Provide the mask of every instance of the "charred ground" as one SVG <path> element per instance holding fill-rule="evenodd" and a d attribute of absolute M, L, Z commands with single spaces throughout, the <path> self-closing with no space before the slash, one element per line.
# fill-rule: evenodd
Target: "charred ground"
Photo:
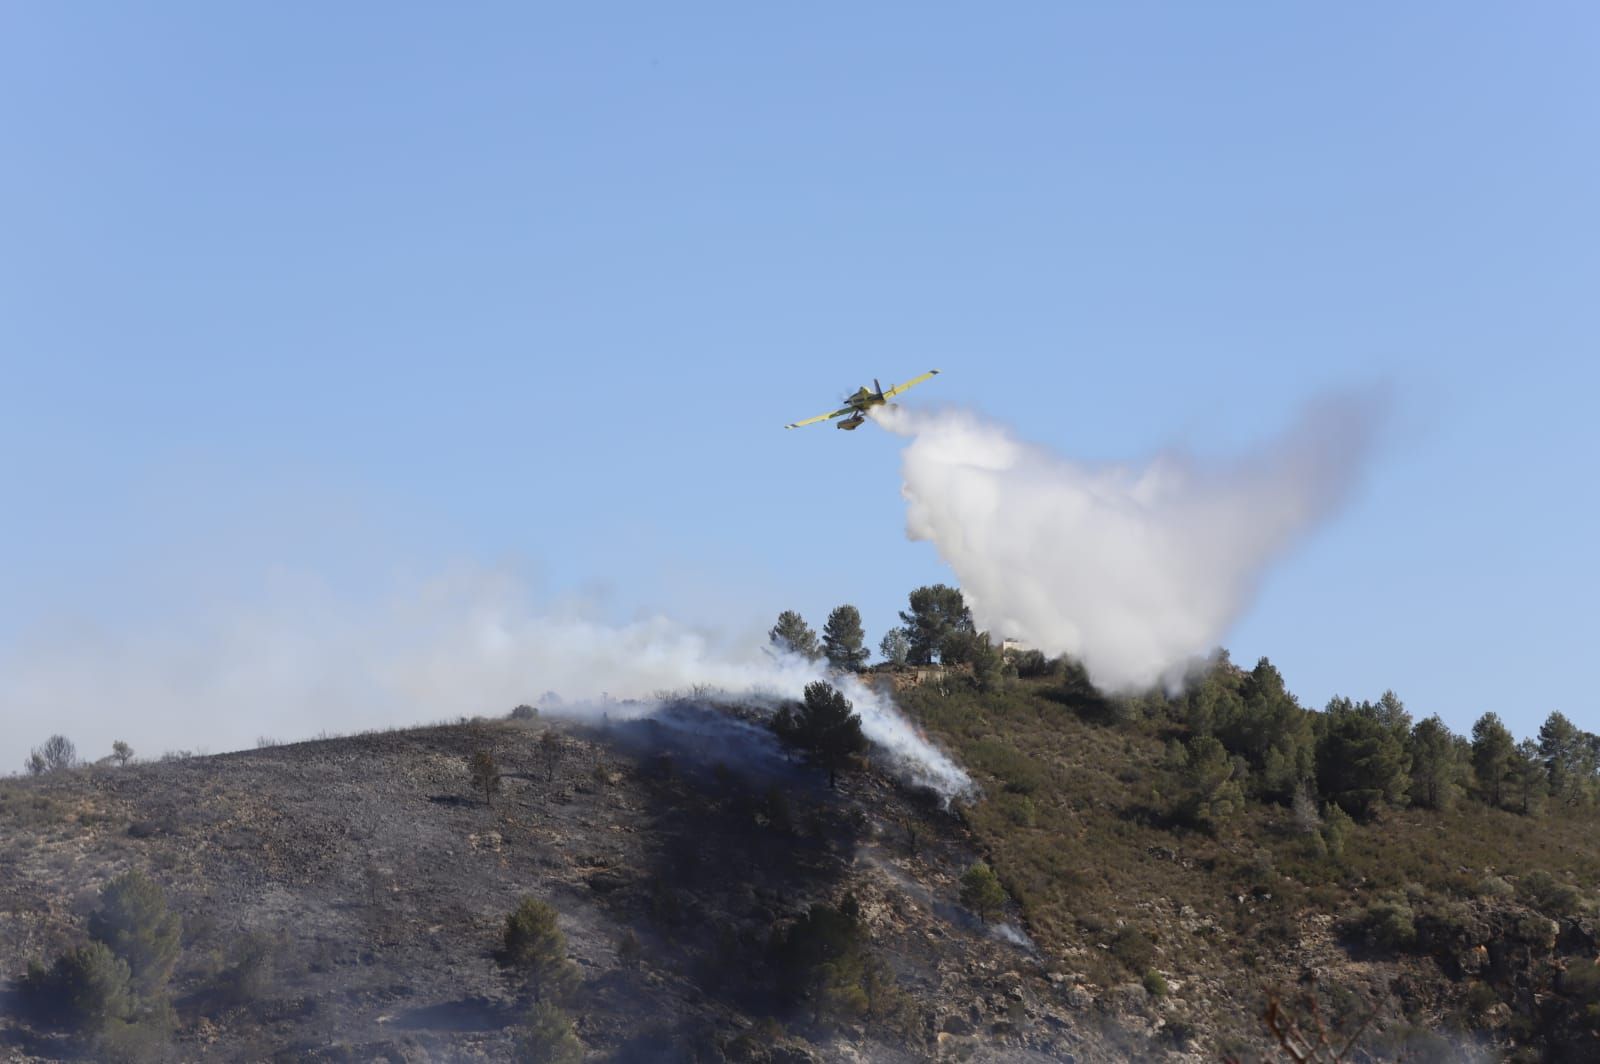
<path fill-rule="evenodd" d="M 684 702 L 650 718 L 577 727 L 540 721 L 460 724 L 287 745 L 225 755 L 64 772 L 0 784 L 0 955 L 10 987 L 0 1038 L 8 1057 L 68 1060 L 96 1049 L 30 1014 L 19 986 L 25 968 L 83 941 L 85 917 L 102 885 L 129 867 L 148 871 L 183 921 L 183 946 L 171 986 L 177 1024 L 166 1053 L 181 1059 L 503 1059 L 514 1051 L 526 1004 L 492 957 L 507 913 L 528 893 L 553 904 L 583 984 L 570 1009 L 586 1051 L 601 1060 L 916 1060 L 941 1051 L 992 1059 L 1055 1059 L 1105 1043 L 1099 1016 L 1075 1016 L 1060 975 L 1025 944 L 986 927 L 957 905 L 957 880 L 978 855 L 977 840 L 933 794 L 903 787 L 870 767 L 843 774 L 835 791 L 822 774 L 790 761 L 739 711 Z M 831 1014 L 784 983 L 782 936 L 816 904 L 836 905 L 856 902 L 869 956 L 890 977 L 870 1009 Z M 492 750 L 502 781 L 491 807 L 469 784 L 467 762 L 480 749 Z M 232 991 L 243 963 L 254 965 L 247 999 Z"/>

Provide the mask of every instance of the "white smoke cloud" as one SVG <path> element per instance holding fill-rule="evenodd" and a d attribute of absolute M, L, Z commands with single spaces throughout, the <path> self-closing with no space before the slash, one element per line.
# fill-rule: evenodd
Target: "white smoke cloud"
<path fill-rule="evenodd" d="M 1373 449 L 1383 404 L 1377 395 L 1344 395 L 1312 404 L 1285 433 L 1228 463 L 1209 463 L 1172 451 L 1139 466 L 1087 466 L 1017 439 L 1008 428 L 964 411 L 923 412 L 881 407 L 875 417 L 885 428 L 910 440 L 902 457 L 908 536 L 931 542 L 953 570 L 979 625 L 998 637 L 1017 638 L 1051 655 L 1066 653 L 1082 661 L 1097 687 L 1125 691 L 1178 682 L 1190 662 L 1214 649 L 1250 602 L 1266 567 L 1335 512 L 1351 492 Z"/>
<path fill-rule="evenodd" d="M 554 690 L 568 706 L 597 705 L 701 687 L 762 698 L 798 698 L 807 682 L 825 677 L 817 664 L 768 654 L 762 631 L 733 639 L 658 615 L 615 625 L 584 617 L 579 610 L 544 612 L 528 607 L 517 580 L 503 573 L 462 570 L 375 601 L 337 596 L 314 582 L 279 578 L 264 604 L 170 624 L 163 630 L 109 634 L 74 629 L 0 657 L 0 752 L 15 771 L 29 748 L 55 732 L 68 735 L 91 760 L 108 752 L 113 739 L 126 739 L 145 757 L 178 748 L 214 752 L 250 747 L 263 734 L 282 741 L 477 715 L 499 715 Z M 964 772 L 914 730 L 886 697 L 848 677 L 834 681 L 855 704 L 867 735 L 906 777 L 952 795 L 970 784 Z"/>

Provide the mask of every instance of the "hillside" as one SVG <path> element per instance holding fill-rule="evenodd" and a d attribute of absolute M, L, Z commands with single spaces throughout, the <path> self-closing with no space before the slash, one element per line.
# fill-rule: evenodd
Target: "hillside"
<path fill-rule="evenodd" d="M 1357 1038 L 1350 1059 L 1595 1059 L 1600 1012 L 1594 897 L 1600 854 L 1592 811 L 1554 809 L 1535 819 L 1465 801 L 1448 810 L 1388 809 L 1347 828 L 1329 853 L 1327 825 L 1290 806 L 1252 800 L 1205 830 L 1175 820 L 1170 809 L 1183 784 L 1171 747 L 1186 729 L 1157 707 L 1112 707 L 1061 675 L 1016 679 L 985 693 L 964 673 L 901 691 L 905 710 L 973 772 L 981 792 L 950 806 L 866 763 L 840 775 L 839 787 L 778 751 L 753 710 L 686 700 L 637 721 L 482 721 L 0 781 L 0 1044 L 7 1059 L 50 1060 L 116 1053 L 132 1059 L 505 1060 L 517 1050 L 528 1014 L 524 988 L 494 960 L 507 916 L 527 894 L 553 905 L 580 983 L 565 1009 L 590 1060 L 1279 1060 L 1261 1016 L 1272 999 L 1309 1030 L 1308 994 L 1332 1032 Z M 76 1037 L 24 992 L 26 970 L 83 942 L 107 883 L 130 868 L 148 873 L 182 923 L 165 1029 L 112 1043 Z M 987 924 L 961 904 L 961 878 L 980 858 L 992 863 L 1010 897 Z M 500 770 L 492 806 L 473 788 L 469 762 L 486 749 Z M 859 942 L 827 935 L 843 921 L 859 928 Z"/>
<path fill-rule="evenodd" d="M 58 773 L 0 784 L 0 956 L 9 988 L 0 1037 L 7 1059 L 69 1059 L 82 1043 L 30 1014 L 18 982 L 29 960 L 45 961 L 83 939 L 84 918 L 102 884 L 128 867 L 149 870 L 182 920 L 182 947 L 171 985 L 177 1020 L 170 1053 L 178 1059 L 451 1060 L 507 1058 L 523 1017 L 515 985 L 490 957 L 518 896 L 531 893 L 553 904 L 583 983 L 572 1012 L 581 1041 L 598 1060 L 915 1060 L 937 1050 L 985 1059 L 1060 1059 L 1106 1043 L 1097 1015 L 1076 1009 L 1070 984 L 1012 930 L 985 927 L 956 904 L 956 879 L 974 859 L 976 842 L 957 816 L 872 770 L 845 773 L 835 793 L 818 774 L 788 763 L 728 711 L 679 706 L 666 717 L 587 730 L 535 722 L 462 724 L 282 746 L 242 753 Z M 818 903 L 849 897 L 859 904 L 871 961 L 884 964 L 887 986 L 863 1013 L 812 1021 L 813 1007 L 776 989 L 772 938 Z M 492 809 L 471 789 L 466 766 L 471 752 L 493 748 L 504 778 Z M 630 929 L 641 947 L 636 966 L 618 952 Z"/>
<path fill-rule="evenodd" d="M 961 681 L 906 690 L 901 702 L 973 771 L 986 796 L 963 812 L 965 820 L 1025 915 L 1026 925 L 1045 953 L 1084 976 L 1097 995 L 1132 992 L 1142 973 L 1156 972 L 1166 993 L 1144 1003 L 1169 1032 L 1183 1032 L 1215 1057 L 1249 1058 L 1268 1047 L 1260 1018 L 1274 998 L 1307 1021 L 1309 996 L 1331 1030 L 1357 1038 L 1353 1059 L 1457 1060 L 1465 1056 L 1561 1061 L 1600 1060 L 1600 957 L 1596 897 L 1600 881 L 1600 821 L 1592 804 L 1547 801 L 1537 815 L 1518 814 L 1464 798 L 1441 809 L 1376 805 L 1368 821 L 1356 824 L 1332 807 L 1234 798 L 1228 818 L 1203 830 L 1179 817 L 1188 784 L 1172 756 L 1190 735 L 1184 698 L 1108 702 L 1071 675 L 1017 681 L 987 694 Z"/>

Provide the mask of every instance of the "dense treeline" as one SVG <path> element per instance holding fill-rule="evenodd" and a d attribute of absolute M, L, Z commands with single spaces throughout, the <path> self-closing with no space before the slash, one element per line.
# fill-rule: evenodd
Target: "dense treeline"
<path fill-rule="evenodd" d="M 960 590 L 940 584 L 918 588 L 909 594 L 908 609 L 900 612 L 901 625 L 888 629 L 878 646 L 885 664 L 893 666 L 925 666 L 935 664 L 969 667 L 982 690 L 993 690 L 1004 679 L 1006 662 L 988 633 L 978 631 Z M 847 603 L 831 611 L 821 639 L 798 612 L 785 609 L 767 635 L 774 652 L 799 656 L 811 661 L 826 660 L 832 669 L 842 672 L 862 669 L 870 658 L 858 609 Z"/>
<path fill-rule="evenodd" d="M 1249 672 L 1236 667 L 1224 655 L 1178 700 L 1135 700 L 1131 713 L 1163 713 L 1186 726 L 1189 737 L 1173 755 L 1177 763 L 1189 763 L 1196 788 L 1215 791 L 1231 788 L 1252 799 L 1288 804 L 1305 788 L 1357 820 L 1369 820 L 1382 810 L 1409 806 L 1443 810 L 1462 799 L 1533 816 L 1554 804 L 1592 807 L 1600 802 L 1600 736 L 1581 730 L 1558 711 L 1550 714 L 1535 737 L 1518 742 L 1495 713 L 1485 713 L 1473 726 L 1470 738 L 1454 734 L 1436 714 L 1417 722 L 1394 691 L 1385 691 L 1376 702 L 1334 697 L 1320 714 L 1301 707 L 1272 663 L 1264 657 Z M 1216 745 L 1231 758 L 1226 767 L 1195 773 L 1192 765 L 1217 763 Z"/>
<path fill-rule="evenodd" d="M 1284 804 L 1316 800 L 1362 822 L 1384 810 L 1412 806 L 1443 811 L 1462 799 L 1533 816 L 1551 808 L 1600 806 L 1600 736 L 1580 729 L 1560 712 L 1551 712 L 1536 736 L 1517 741 L 1495 712 L 1484 713 L 1466 737 L 1454 734 L 1437 715 L 1415 721 L 1395 692 L 1387 690 L 1374 702 L 1335 696 L 1320 713 L 1301 706 L 1276 668 L 1264 657 L 1248 672 L 1232 664 L 1225 651 L 1177 697 L 1107 698 L 1094 691 L 1081 667 L 1067 659 L 1050 659 L 1035 649 L 1002 654 L 986 632 L 978 631 L 960 590 L 940 584 L 912 590 L 898 627 L 889 630 L 879 648 L 890 665 L 943 665 L 967 668 L 978 690 L 992 693 L 1016 678 L 1060 677 L 1071 699 L 1116 720 L 1160 720 L 1187 736 L 1174 739 L 1168 760 L 1185 784 L 1171 811 L 1178 820 L 1213 830 L 1239 812 L 1247 800 Z M 863 668 L 868 656 L 857 608 L 845 604 L 831 613 L 822 644 L 797 612 L 785 611 L 770 634 L 775 647 L 847 670 Z"/>

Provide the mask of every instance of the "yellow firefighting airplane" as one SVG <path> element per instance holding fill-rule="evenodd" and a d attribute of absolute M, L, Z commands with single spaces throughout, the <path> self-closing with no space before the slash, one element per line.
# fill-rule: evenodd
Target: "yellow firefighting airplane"
<path fill-rule="evenodd" d="M 846 405 L 834 411 L 784 426 L 787 430 L 849 415 L 846 420 L 840 422 L 836 427 L 843 430 L 854 430 L 864 422 L 868 411 L 874 407 L 886 404 L 890 399 L 914 386 L 940 373 L 935 369 L 885 391 L 875 378 L 873 390 L 863 386 L 843 400 Z"/>

